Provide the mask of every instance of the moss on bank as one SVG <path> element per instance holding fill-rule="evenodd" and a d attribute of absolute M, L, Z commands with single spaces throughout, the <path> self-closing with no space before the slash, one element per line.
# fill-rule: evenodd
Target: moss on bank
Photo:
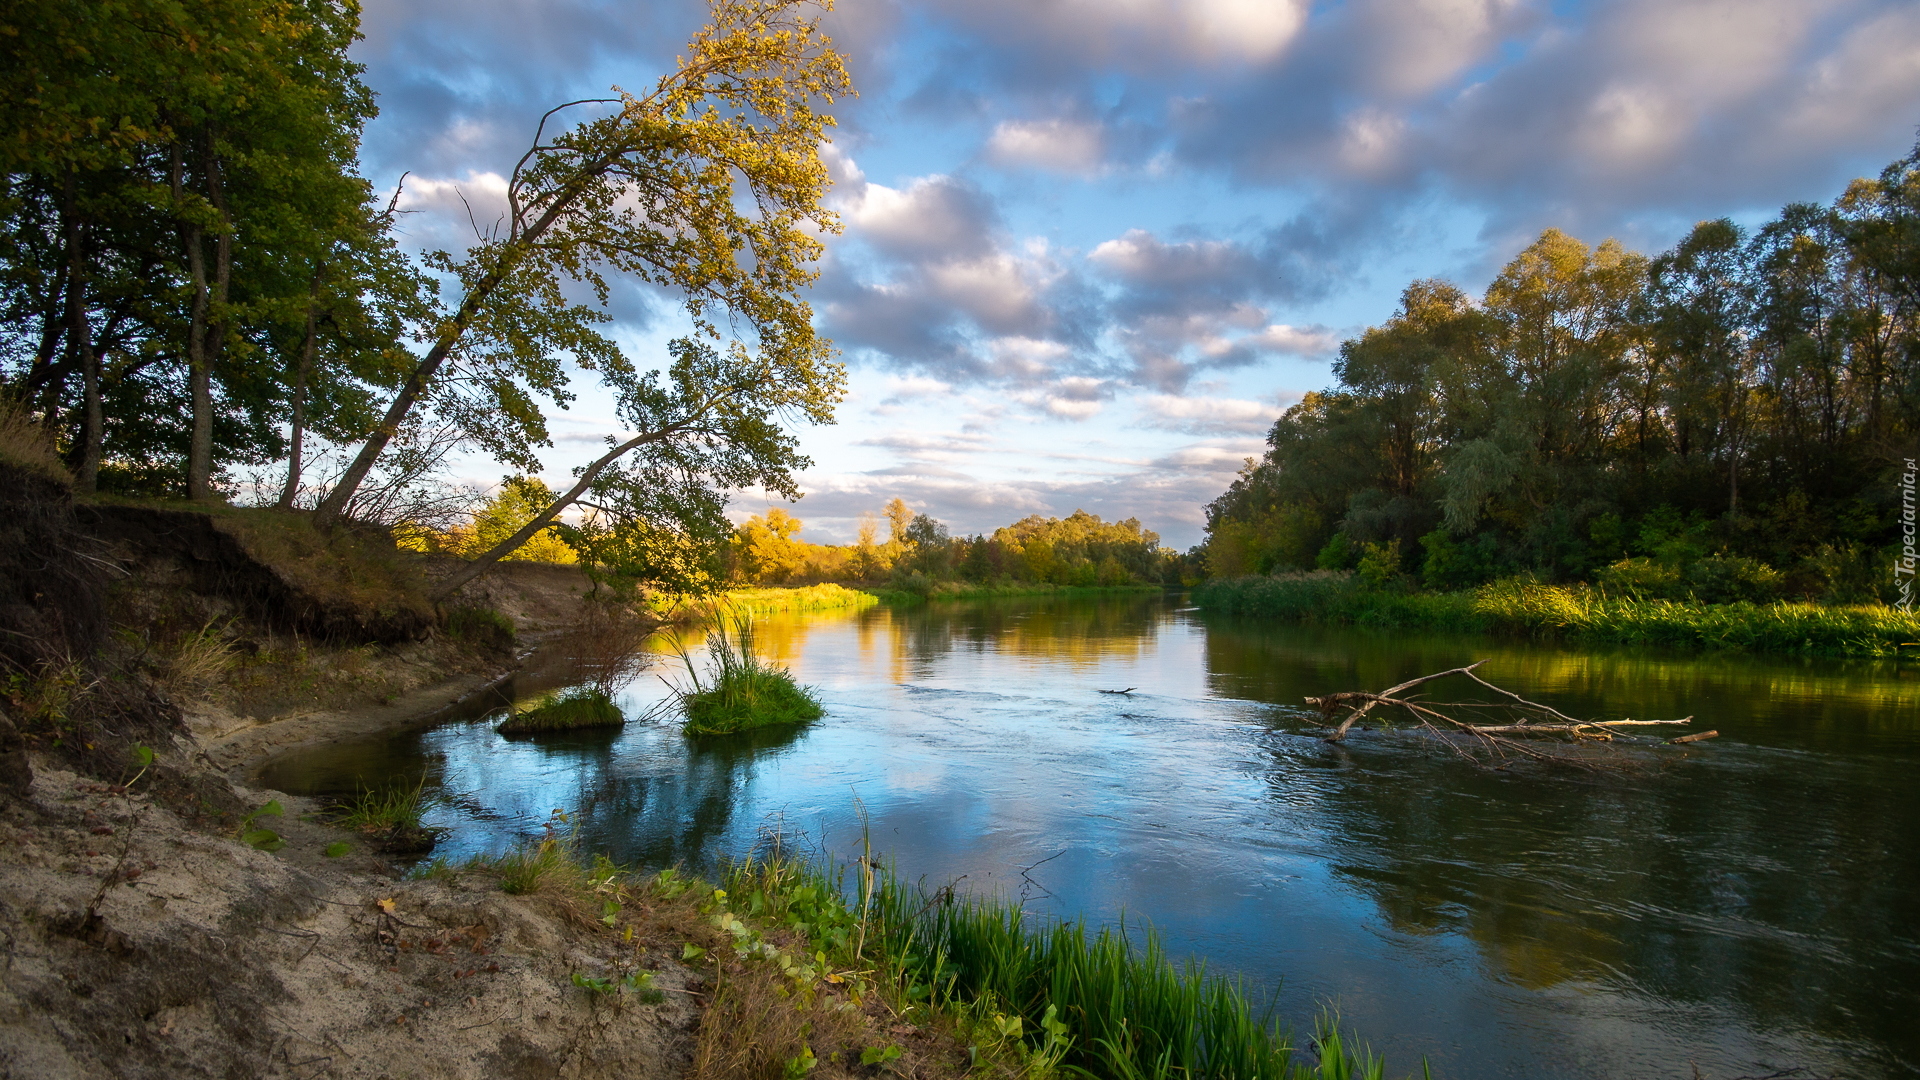
<path fill-rule="evenodd" d="M 1513 578 L 1461 592 L 1427 593 L 1375 586 L 1350 573 L 1324 572 L 1220 579 L 1205 583 L 1192 593 L 1196 605 L 1213 611 L 1300 622 L 1462 633 L 1495 633 L 1596 642 L 1827 656 L 1879 657 L 1896 655 L 1902 643 L 1920 642 L 1920 616 L 1880 605 L 1834 606 L 1792 602 L 1707 604 L 1700 602 L 1625 598 L 1585 585 L 1560 586 Z"/>

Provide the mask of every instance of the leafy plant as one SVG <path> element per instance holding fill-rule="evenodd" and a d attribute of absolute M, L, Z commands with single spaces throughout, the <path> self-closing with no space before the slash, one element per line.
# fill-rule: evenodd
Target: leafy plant
<path fill-rule="evenodd" d="M 283 809 L 278 800 L 270 800 L 265 805 L 243 817 L 239 839 L 255 849 L 270 852 L 277 851 L 284 847 L 286 842 L 276 831 L 255 825 L 256 820 L 263 817 L 283 817 Z"/>

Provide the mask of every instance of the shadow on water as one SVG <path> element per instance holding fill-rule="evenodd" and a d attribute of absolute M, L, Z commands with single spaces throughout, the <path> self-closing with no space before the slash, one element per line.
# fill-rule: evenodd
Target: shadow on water
<path fill-rule="evenodd" d="M 457 858 L 535 835 L 554 810 L 572 811 L 582 845 L 624 861 L 700 868 L 749 849 L 767 826 L 790 828 L 845 857 L 865 833 L 911 877 L 1022 898 L 1039 912 L 1152 921 L 1174 950 L 1277 992 L 1279 1012 L 1300 1027 L 1327 1001 L 1403 1070 L 1430 1056 L 1437 1077 L 1756 1077 L 1799 1067 L 1806 1076 L 1913 1077 L 1920 1048 L 1912 1023 L 1920 991 L 1920 670 L 1883 663 L 1673 654 L 1282 626 L 1203 617 L 1159 596 L 1089 600 L 1019 599 L 762 620 L 761 647 L 821 692 L 829 715 L 808 727 L 693 741 L 669 723 L 508 743 L 480 716 L 285 763 L 268 781 L 293 791 L 335 790 L 424 772 L 443 797 L 432 822 L 455 829 L 442 851 Z M 1577 716 L 1659 718 L 1693 714 L 1723 738 L 1686 748 L 1639 741 L 1603 772 L 1479 769 L 1388 729 L 1361 732 L 1339 747 L 1315 738 L 1300 699 L 1334 690 L 1376 688 L 1480 658 L 1490 679 Z M 629 716 L 641 716 L 668 691 L 650 674 L 620 699 Z M 523 695 L 566 682 L 562 671 L 514 688 Z"/>

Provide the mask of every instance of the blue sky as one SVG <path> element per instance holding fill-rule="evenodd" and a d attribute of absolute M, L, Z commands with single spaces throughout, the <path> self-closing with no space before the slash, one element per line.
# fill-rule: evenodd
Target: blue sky
<path fill-rule="evenodd" d="M 803 432 L 806 538 L 850 540 L 861 515 L 897 495 L 960 532 L 988 531 L 1030 513 L 1136 517 L 1180 549 L 1200 540 L 1204 504 L 1222 490 L 1285 406 L 1326 383 L 1338 341 L 1388 317 L 1409 280 L 1443 276 L 1476 293 L 1511 255 L 1548 227 L 1657 252 L 1700 218 L 1763 219 L 1788 201 L 1825 201 L 1912 147 L 1920 120 L 1920 6 L 1905 0 L 1658 0 L 1584 3 L 1505 0 L 847 0 L 826 18 L 861 94 L 843 105 L 828 158 L 846 231 L 832 242 L 811 302 L 850 370 L 850 393 L 835 425 Z M 368 7 L 359 57 L 383 111 L 367 133 L 363 169 L 381 188 L 407 171 L 408 243 L 421 248 L 462 244 L 461 196 L 484 207 L 548 106 L 620 86 L 643 91 L 664 69 L 705 14 L 704 4 L 400 0 Z M 550 479 L 564 478 L 615 425 L 604 399 L 584 387 L 544 456 Z M 636 360 L 658 355 L 677 329 L 671 300 L 636 290 L 614 297 L 621 338 Z M 502 469 L 467 458 L 461 472 L 491 482 Z M 736 510 L 763 511 L 766 499 L 745 492 Z"/>

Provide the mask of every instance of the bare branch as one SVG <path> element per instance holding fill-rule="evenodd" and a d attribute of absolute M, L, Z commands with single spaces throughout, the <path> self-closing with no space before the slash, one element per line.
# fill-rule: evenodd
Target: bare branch
<path fill-rule="evenodd" d="M 1692 716 L 1674 720 L 1581 720 L 1490 683 L 1474 671 L 1483 661 L 1409 680 L 1380 693 L 1350 691 L 1306 698 L 1330 723 L 1343 709 L 1346 713 L 1325 740 L 1339 743 L 1355 723 L 1380 706 L 1401 709 L 1453 751 L 1482 764 L 1487 763 L 1467 749 L 1477 743 L 1485 758 L 1501 759 L 1510 755 L 1588 765 L 1515 737 L 1553 737 L 1576 743 L 1603 742 L 1631 728 L 1684 725 L 1693 722 Z M 1433 681 L 1461 675 L 1505 700 L 1442 702 L 1427 701 L 1406 693 Z M 1718 733 L 1704 733 L 1670 740 L 1674 743 L 1696 742 Z"/>

